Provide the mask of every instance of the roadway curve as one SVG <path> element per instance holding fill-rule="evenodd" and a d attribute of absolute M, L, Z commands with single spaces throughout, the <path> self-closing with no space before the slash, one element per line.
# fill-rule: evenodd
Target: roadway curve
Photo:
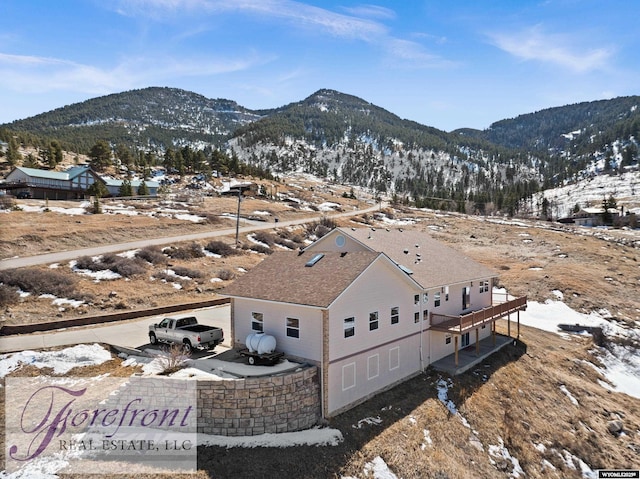
<path fill-rule="evenodd" d="M 170 243 L 192 241 L 216 237 L 235 235 L 236 228 L 227 228 L 221 230 L 191 234 L 148 239 L 81 249 L 57 252 L 25 257 L 19 257 L 0 260 L 0 270 L 28 267 L 36 265 L 63 262 L 75 259 L 84 256 L 95 256 L 141 248 L 152 245 L 164 245 Z M 261 230 L 265 230 L 297 225 L 319 220 L 327 215 L 305 218 L 272 223 L 255 222 L 248 226 L 239 227 L 240 234 Z M 339 213 L 330 216 L 330 218 L 340 218 L 353 216 L 378 210 L 385 205 L 381 203 L 368 208 Z"/>

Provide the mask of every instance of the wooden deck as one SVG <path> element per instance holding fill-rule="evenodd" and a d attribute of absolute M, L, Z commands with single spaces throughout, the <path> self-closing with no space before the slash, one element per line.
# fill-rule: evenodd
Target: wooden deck
<path fill-rule="evenodd" d="M 435 314 L 431 313 L 431 323 L 430 327 L 432 330 L 446 332 L 452 334 L 461 334 L 508 316 L 521 310 L 525 310 L 527 306 L 527 296 L 516 298 L 484 308 L 480 310 L 457 316 Z"/>

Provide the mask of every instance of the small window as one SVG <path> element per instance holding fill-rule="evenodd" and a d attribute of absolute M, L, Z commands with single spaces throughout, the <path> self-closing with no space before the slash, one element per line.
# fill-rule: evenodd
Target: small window
<path fill-rule="evenodd" d="M 434 295 L 434 307 L 439 307 L 441 303 L 441 294 L 440 292 L 436 292 Z"/>
<path fill-rule="evenodd" d="M 299 338 L 299 319 L 295 318 L 286 318 L 286 335 L 289 337 L 295 338 Z"/>
<path fill-rule="evenodd" d="M 252 312 L 252 330 L 255 331 L 263 332 L 263 313 L 257 312 Z"/>
<path fill-rule="evenodd" d="M 391 310 L 391 324 L 398 324 L 399 322 L 399 307 L 392 307 Z"/>
<path fill-rule="evenodd" d="M 349 318 L 344 319 L 344 337 L 346 338 L 354 336 L 355 332 L 355 318 L 351 317 Z"/>
<path fill-rule="evenodd" d="M 423 321 L 428 321 L 429 319 L 429 311 L 425 309 L 424 311 L 423 309 Z"/>
<path fill-rule="evenodd" d="M 480 282 L 479 291 L 480 293 L 484 293 L 489 291 L 489 281 L 482 281 Z"/>
<path fill-rule="evenodd" d="M 377 311 L 375 312 L 371 312 L 369 316 L 369 327 L 370 331 L 377 330 L 379 325 L 378 318 L 378 313 Z"/>
<path fill-rule="evenodd" d="M 420 314 L 419 312 L 415 312 L 414 315 L 414 323 L 419 323 L 420 319 Z"/>
<path fill-rule="evenodd" d="M 427 293 L 426 291 L 423 295 L 423 303 L 428 303 L 429 299 L 428 291 Z"/>
<path fill-rule="evenodd" d="M 446 303 L 449 299 L 449 286 L 446 286 L 445 289 L 445 301 Z"/>
<path fill-rule="evenodd" d="M 420 295 L 414 295 L 414 305 L 418 305 L 420 302 Z"/>
<path fill-rule="evenodd" d="M 445 339 L 445 343 L 448 344 L 452 343 L 451 342 L 451 335 L 446 335 Z"/>

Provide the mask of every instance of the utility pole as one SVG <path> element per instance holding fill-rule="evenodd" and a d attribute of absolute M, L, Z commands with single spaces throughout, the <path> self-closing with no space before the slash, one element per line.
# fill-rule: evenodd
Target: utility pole
<path fill-rule="evenodd" d="M 238 247 L 239 239 L 239 230 L 240 212 L 240 208 L 242 189 L 240 185 L 238 185 L 238 197 L 237 212 L 236 229 L 235 242 L 236 248 Z"/>

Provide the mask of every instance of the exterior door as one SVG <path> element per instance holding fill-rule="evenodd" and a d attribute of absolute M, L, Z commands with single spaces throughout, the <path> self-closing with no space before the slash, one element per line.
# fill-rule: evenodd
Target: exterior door
<path fill-rule="evenodd" d="M 469 345 L 470 341 L 470 336 L 469 332 L 468 332 L 461 335 L 461 348 L 463 348 Z"/>

